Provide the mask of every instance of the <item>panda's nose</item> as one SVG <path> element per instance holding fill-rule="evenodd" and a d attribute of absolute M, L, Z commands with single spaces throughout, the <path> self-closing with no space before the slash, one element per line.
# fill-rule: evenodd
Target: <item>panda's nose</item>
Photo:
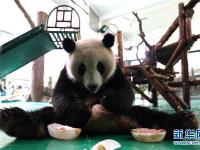
<path fill-rule="evenodd" d="M 91 91 L 95 91 L 97 89 L 98 85 L 96 84 L 92 84 L 88 85 L 88 87 Z"/>

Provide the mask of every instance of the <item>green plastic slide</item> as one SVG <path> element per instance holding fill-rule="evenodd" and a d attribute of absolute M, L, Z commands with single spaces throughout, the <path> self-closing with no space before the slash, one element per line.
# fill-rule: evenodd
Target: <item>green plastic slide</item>
<path fill-rule="evenodd" d="M 0 78 L 2 78 L 8 74 L 16 70 L 21 67 L 37 58 L 54 49 L 56 49 L 56 47 L 49 34 L 48 31 L 45 31 L 45 25 L 41 25 L 37 27 L 12 40 L 0 46 Z"/>

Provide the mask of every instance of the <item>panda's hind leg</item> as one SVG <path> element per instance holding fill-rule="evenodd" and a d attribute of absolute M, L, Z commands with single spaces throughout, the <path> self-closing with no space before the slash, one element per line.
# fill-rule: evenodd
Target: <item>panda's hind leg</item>
<path fill-rule="evenodd" d="M 47 128 L 47 124 L 51 123 L 54 119 L 53 107 L 46 107 L 36 111 L 32 112 L 27 112 L 17 107 L 12 107 L 14 108 L 10 108 L 0 109 L 0 129 L 2 130 L 9 135 L 12 136 L 20 138 L 40 138 L 47 137 L 48 135 Z"/>
<path fill-rule="evenodd" d="M 173 135 L 173 130 L 176 129 L 184 129 L 182 130 L 191 129 L 198 129 L 199 127 L 199 121 L 197 116 L 195 112 L 190 111 L 186 110 L 182 110 L 184 111 L 180 111 L 175 113 L 171 115 L 169 120 L 167 122 L 165 128 L 167 131 L 167 138 L 172 139 Z"/>
<path fill-rule="evenodd" d="M 130 119 L 126 114 L 122 114 L 114 113 L 106 109 L 103 105 L 99 104 L 95 104 L 92 108 L 91 113 L 91 117 L 87 124 L 83 130 L 83 132 L 85 132 L 88 134 L 95 134 L 110 133 L 119 134 L 130 133 L 130 131 L 132 128 L 136 128 L 138 127 L 136 122 L 134 120 L 130 120 Z"/>
<path fill-rule="evenodd" d="M 171 139 L 173 136 L 173 130 L 176 129 L 184 129 L 182 130 L 189 129 L 197 129 L 199 126 L 199 122 L 197 117 L 194 112 L 188 111 L 180 111 L 173 114 L 169 114 L 165 112 L 161 111 L 153 110 L 146 107 L 138 106 L 134 106 L 129 110 L 128 115 L 130 118 L 131 119 L 136 121 L 140 127 L 151 128 L 155 128 L 157 129 L 162 128 L 166 130 L 167 131 L 166 138 L 167 138 Z"/>

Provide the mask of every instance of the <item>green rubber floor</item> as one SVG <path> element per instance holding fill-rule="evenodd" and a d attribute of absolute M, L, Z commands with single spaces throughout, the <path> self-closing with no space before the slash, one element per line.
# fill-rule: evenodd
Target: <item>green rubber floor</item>
<path fill-rule="evenodd" d="M 78 138 L 74 140 L 65 141 L 53 139 L 54 138 L 49 138 L 38 140 L 21 140 L 10 137 L 6 135 L 2 132 L 0 132 L 0 149 L 3 150 L 90 150 L 92 146 L 93 146 L 98 142 L 102 140 L 108 139 L 112 139 L 118 141 L 121 145 L 122 146 L 118 149 L 121 150 L 174 150 L 172 149 L 181 150 L 198 150 L 200 149 L 200 145 L 173 145 L 173 141 L 169 140 L 165 140 L 159 143 L 144 143 L 135 141 L 132 137 L 131 134 L 123 135 L 111 135 L 109 134 L 105 135 L 101 135 L 91 136 L 83 135 Z M 32 110 L 40 108 L 50 104 L 42 102 L 33 103 L 35 102 L 14 102 L 10 103 L 0 103 L 0 108 L 4 107 L 17 106 L 22 108 L 26 110 Z M 159 109 L 170 112 L 174 111 L 168 106 L 166 102 L 162 100 L 162 101 L 159 102 Z M 192 103 L 192 109 L 200 113 L 200 100 L 193 100 Z"/>

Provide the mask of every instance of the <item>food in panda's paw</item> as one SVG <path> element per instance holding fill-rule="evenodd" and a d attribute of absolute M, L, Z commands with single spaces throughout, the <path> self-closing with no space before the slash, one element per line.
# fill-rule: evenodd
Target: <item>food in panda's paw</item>
<path fill-rule="evenodd" d="M 166 134 L 166 130 L 162 129 L 157 129 L 141 128 L 135 128 L 137 129 L 132 129 L 131 132 L 132 135 L 135 140 L 143 142 L 159 142 L 163 140 Z"/>
<path fill-rule="evenodd" d="M 51 136 L 57 139 L 68 140 L 74 139 L 78 137 L 80 135 L 81 131 L 81 129 L 79 128 L 75 128 L 68 126 L 60 125 L 62 124 L 52 123 L 54 124 L 50 124 L 46 127 L 48 127 L 48 131 L 50 135 Z"/>
<path fill-rule="evenodd" d="M 106 140 L 101 141 L 94 145 L 91 149 L 92 150 L 114 150 L 122 146 L 121 145 L 119 142 L 118 142 L 114 140 L 110 139 L 106 139 Z"/>

